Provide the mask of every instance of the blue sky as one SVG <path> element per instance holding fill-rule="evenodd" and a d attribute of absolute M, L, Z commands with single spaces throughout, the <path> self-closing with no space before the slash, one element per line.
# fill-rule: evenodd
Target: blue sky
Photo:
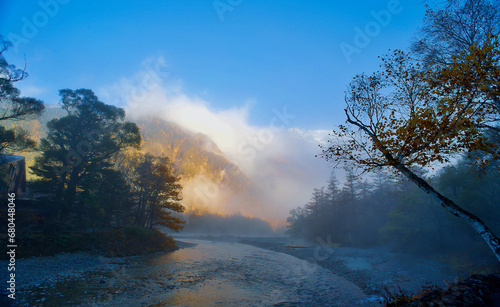
<path fill-rule="evenodd" d="M 189 130 L 207 134 L 232 162 L 239 166 L 260 188 L 262 206 L 246 205 L 241 196 L 221 192 L 211 198 L 207 205 L 218 212 L 247 214 L 282 221 L 287 217 L 289 210 L 306 204 L 314 188 L 323 186 L 331 173 L 331 165 L 314 156 L 319 153 L 318 144 L 324 141 L 328 131 L 344 122 L 344 91 L 354 75 L 375 70 L 379 64 L 378 57 L 392 49 L 407 49 L 425 13 L 421 1 L 397 0 L 372 1 L 280 0 L 198 0 L 130 1 L 52 0 L 30 1 L 0 0 L 0 34 L 13 41 L 14 47 L 4 55 L 10 63 L 23 66 L 26 59 L 29 78 L 17 84 L 24 94 L 42 99 L 48 104 L 57 103 L 59 89 L 91 88 L 104 102 L 124 107 L 130 116 L 155 115 L 176 123 Z M 204 188 L 195 185 L 194 181 L 183 186 L 187 190 Z"/>
<path fill-rule="evenodd" d="M 249 121 L 256 125 L 266 125 L 273 114 L 272 108 L 286 106 L 290 113 L 298 115 L 293 125 L 306 129 L 330 129 L 343 121 L 343 92 L 348 82 L 355 74 L 375 70 L 378 64 L 377 57 L 389 49 L 406 48 L 423 17 L 424 9 L 420 1 L 298 1 L 231 0 L 101 1 L 56 0 L 26 1 L 3 0 L 0 5 L 0 33 L 5 37 L 21 37 L 16 50 L 11 50 L 5 55 L 10 62 L 21 66 L 26 58 L 30 78 L 18 85 L 28 94 L 34 94 L 48 103 L 56 102 L 60 88 L 90 88 L 96 92 L 124 77 L 129 77 L 141 68 L 141 63 L 149 57 L 164 57 L 169 78 L 181 82 L 184 92 L 201 97 L 215 110 L 241 106 L 250 101 Z M 351 56 L 350 62 L 343 54 L 340 45 L 344 42 L 355 47 L 356 26 L 364 31 L 368 23 L 378 22 L 371 12 L 387 11 L 390 4 L 398 9 L 385 26 L 379 23 L 380 31 L 373 27 L 369 43 Z M 36 27 L 36 35 L 31 35 L 26 21 Z"/>

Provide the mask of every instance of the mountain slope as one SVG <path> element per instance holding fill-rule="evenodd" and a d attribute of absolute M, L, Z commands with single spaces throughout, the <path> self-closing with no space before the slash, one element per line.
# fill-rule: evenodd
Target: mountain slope
<path fill-rule="evenodd" d="M 175 166 L 185 181 L 193 178 L 198 175 L 202 175 L 206 176 L 215 183 L 230 187 L 234 191 L 240 191 L 246 188 L 250 183 L 249 179 L 244 175 L 238 167 L 227 159 L 212 140 L 206 135 L 199 133 L 195 134 L 185 130 L 175 124 L 156 118 L 148 118 L 135 121 L 140 128 L 144 143 L 142 147 L 144 151 L 156 155 L 167 156 Z"/>

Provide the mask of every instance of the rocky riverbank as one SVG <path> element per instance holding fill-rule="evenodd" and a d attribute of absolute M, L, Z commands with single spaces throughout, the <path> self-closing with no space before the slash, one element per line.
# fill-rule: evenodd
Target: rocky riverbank
<path fill-rule="evenodd" d="M 316 264 L 329 270 L 335 274 L 343 277 L 361 288 L 364 293 L 374 298 L 381 298 L 389 292 L 397 292 L 401 290 L 409 294 L 421 293 L 423 287 L 429 287 L 433 286 L 441 288 L 445 287 L 459 278 L 459 274 L 453 271 L 450 267 L 430 260 L 401 253 L 393 253 L 386 247 L 367 248 L 337 247 L 329 245 L 325 242 L 314 244 L 303 242 L 298 242 L 288 237 L 245 237 L 223 236 L 190 236 L 199 239 L 240 243 L 247 244 L 277 252 L 284 253 Z"/>
<path fill-rule="evenodd" d="M 102 275 L 106 275 L 106 272 L 114 272 L 134 261 L 134 259 L 142 257 L 143 255 L 123 257 L 106 257 L 100 254 L 84 252 L 79 252 L 75 253 L 62 253 L 50 256 L 26 258 L 18 259 L 15 266 L 16 270 L 15 280 L 16 288 L 16 306 L 23 306 L 28 301 L 32 303 L 38 303 L 42 304 L 49 296 L 54 295 L 64 297 L 62 293 L 47 293 L 45 290 L 53 288 L 57 284 L 64 284 L 76 279 L 87 278 L 94 272 L 98 271 Z M 12 305 L 13 301 L 7 298 L 7 292 L 3 289 L 0 301 L 0 306 L 8 306 Z M 0 280 L 7 281 L 10 273 L 6 268 L 0 271 Z M 181 248 L 190 247 L 194 245 L 192 244 L 176 241 L 177 246 L 174 250 Z M 7 268 L 9 261 L 0 261 L 0 267 Z"/>
<path fill-rule="evenodd" d="M 334 273 L 343 277 L 360 287 L 366 294 L 382 296 L 386 290 L 395 291 L 400 288 L 410 293 L 417 293 L 422 290 L 422 287 L 430 284 L 440 287 L 446 286 L 448 282 L 453 282 L 458 276 L 452 269 L 444 265 L 425 259 L 419 258 L 406 254 L 390 252 L 387 248 L 380 247 L 367 249 L 346 247 L 335 247 L 324 244 L 310 245 L 294 243 L 285 239 L 276 241 L 266 238 L 240 238 L 240 242 L 283 253 L 318 264 Z"/>
<path fill-rule="evenodd" d="M 46 299 L 46 295 L 45 290 L 52 287 L 54 284 L 82 277 L 88 272 L 96 270 L 109 271 L 116 269 L 118 263 L 122 262 L 124 258 L 109 258 L 88 253 L 80 252 L 78 253 L 64 253 L 53 256 L 37 257 L 20 259 L 16 261 L 16 270 L 15 281 L 16 289 L 15 294 L 17 306 L 23 306 L 31 296 L 37 296 L 35 300 L 28 300 L 32 303 L 43 303 Z M 7 292 L 2 291 L 2 298 L 0 305 L 6 305 L 15 302 L 7 298 Z M 7 270 L 1 270 L 1 280 L 8 280 L 8 274 Z M 7 261 L 1 261 L 0 265 L 3 269 L 7 267 Z M 60 292 L 58 295 L 63 296 Z"/>

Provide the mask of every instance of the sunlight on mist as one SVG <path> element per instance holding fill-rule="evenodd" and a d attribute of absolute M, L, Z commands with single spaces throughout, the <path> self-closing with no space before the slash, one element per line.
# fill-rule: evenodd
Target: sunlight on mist
<path fill-rule="evenodd" d="M 282 223 L 286 218 L 290 210 L 307 202 L 313 189 L 323 184 L 328 178 L 330 171 L 323 161 L 314 157 L 319 151 L 318 144 L 327 137 L 327 131 L 311 131 L 295 128 L 292 121 L 301 114 L 295 114 L 286 104 L 269 109 L 269 125 L 260 127 L 250 124 L 248 119 L 252 104 L 259 103 L 250 98 L 240 106 L 224 110 L 212 110 L 210 103 L 196 96 L 191 96 L 184 92 L 181 83 L 168 77 L 168 73 L 161 71 L 165 61 L 161 57 L 153 61 L 149 59 L 145 68 L 129 78 L 123 78 L 112 86 L 100 90 L 107 100 L 121 102 L 131 120 L 154 115 L 192 132 L 205 134 L 212 139 L 227 159 L 238 166 L 251 181 L 251 185 L 244 191 L 233 191 L 227 187 L 213 182 L 205 176 L 200 175 L 184 183 L 184 204 L 188 210 L 196 209 L 212 213 L 250 215 L 272 221 L 276 225 Z"/>

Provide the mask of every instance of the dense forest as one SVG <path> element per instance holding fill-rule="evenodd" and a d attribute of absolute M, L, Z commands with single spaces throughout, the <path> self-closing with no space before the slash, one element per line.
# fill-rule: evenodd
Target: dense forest
<path fill-rule="evenodd" d="M 22 124 L 38 118 L 45 109 L 44 103 L 34 98 L 23 97 L 15 85 L 27 77 L 27 72 L 8 63 L 3 56 L 12 44 L 0 37 L 0 100 L 2 112 L 0 119 L 0 152 L 2 159 L 1 171 L 2 189 L 23 177 L 25 170 L 24 161 L 17 177 L 13 178 L 13 165 L 8 163 L 9 155 L 30 151 L 35 152 L 33 164 L 29 167 L 34 179 L 29 188 L 30 198 L 17 200 L 17 213 L 8 211 L 16 221 L 20 244 L 25 254 L 36 253 L 40 254 L 69 250 L 68 241 L 80 236 L 79 241 L 82 245 L 74 248 L 86 249 L 85 242 L 93 244 L 78 234 L 129 226 L 123 234 L 116 233 L 114 238 L 125 242 L 128 235 L 145 235 L 142 231 L 130 230 L 130 226 L 151 229 L 151 242 L 156 241 L 161 248 L 173 245 L 170 239 L 158 240 L 162 235 L 153 228 L 170 229 L 176 231 L 182 229 L 184 221 L 177 215 L 185 210 L 180 202 L 182 198 L 182 188 L 178 174 L 173 165 L 167 157 L 156 156 L 140 151 L 142 139 L 138 125 L 125 119 L 125 110 L 103 103 L 90 89 L 60 90 L 61 101 L 59 115 L 46 122 L 46 129 L 39 129 L 38 122 L 32 122 L 32 131 L 38 132 L 45 131 L 45 135 L 33 135 L 39 138 L 39 144 Z M 7 216 L 7 207 L 2 205 L 2 217 Z M 56 246 L 46 243 L 58 241 L 62 244 Z M 38 245 L 37 251 L 29 250 L 33 245 Z M 147 250 L 136 246 L 135 250 Z"/>
<path fill-rule="evenodd" d="M 466 223 L 449 214 L 444 208 L 437 206 L 435 202 L 416 186 L 407 180 L 381 172 L 365 179 L 348 172 L 345 178 L 345 183 L 341 185 L 333 174 L 325 186 L 315 189 L 312 194 L 310 202 L 291 211 L 288 220 L 288 233 L 294 237 L 306 239 L 317 244 L 324 242 L 340 246 L 371 247 L 381 245 L 389 245 L 396 251 L 415 253 L 450 262 L 459 270 L 467 271 L 473 267 L 496 265 L 496 261 L 487 248 L 479 235 L 472 230 Z M 500 198 L 500 188 L 497 168 L 500 164 L 496 162 L 482 169 L 478 169 L 465 158 L 433 175 L 423 175 L 448 196 L 453 197 L 464 208 L 473 212 L 479 216 L 496 232 L 500 232 L 500 209 L 496 205 Z"/>
<path fill-rule="evenodd" d="M 139 153 L 133 158 L 119 154 L 128 148 L 140 148 L 141 136 L 136 124 L 124 120 L 125 114 L 123 110 L 100 102 L 91 90 L 61 90 L 62 108 L 68 114 L 60 118 L 55 118 L 47 123 L 48 131 L 47 136 L 41 139 L 38 150 L 42 153 L 35 158 L 35 162 L 31 169 L 37 178 L 30 187 L 39 202 L 39 208 L 46 210 L 46 222 L 52 227 L 67 229 L 76 228 L 122 226 L 131 224 L 151 228 L 157 225 L 163 225 L 176 230 L 181 222 L 177 217 L 171 216 L 171 212 L 181 212 L 180 197 L 181 187 L 178 183 L 179 179 L 175 174 L 172 166 L 168 159 Z M 129 158 L 127 171 L 117 168 Z"/>

